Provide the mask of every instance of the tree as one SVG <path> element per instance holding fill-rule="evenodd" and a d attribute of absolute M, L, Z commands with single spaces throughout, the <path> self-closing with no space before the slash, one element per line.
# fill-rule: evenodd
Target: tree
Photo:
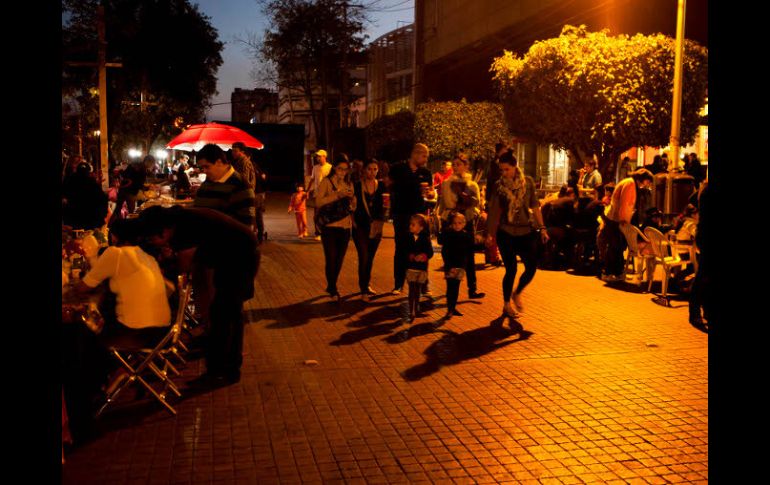
<path fill-rule="evenodd" d="M 560 37 L 536 42 L 522 58 L 506 50 L 503 56 L 496 58 L 491 67 L 504 106 L 506 118 L 513 133 L 543 144 L 553 144 L 557 148 L 568 149 L 577 160 L 595 154 L 599 161 L 599 169 L 605 178 L 609 168 L 623 152 L 635 146 L 666 146 L 670 135 L 675 43 L 674 39 L 661 35 L 610 36 L 607 30 L 590 32 L 584 27 L 564 26 Z M 704 106 L 706 99 L 708 64 L 707 50 L 694 42 L 686 41 L 684 50 L 681 137 L 682 144 L 693 142 L 700 121 L 699 110 Z"/>
<path fill-rule="evenodd" d="M 270 28 L 266 30 L 261 41 L 251 42 L 261 60 L 274 66 L 280 80 L 279 86 L 288 90 L 302 93 L 307 103 L 319 146 L 329 146 L 330 125 L 333 107 L 331 100 L 332 92 L 344 98 L 349 95 L 349 88 L 346 84 L 347 75 L 346 70 L 349 57 L 362 49 L 365 38 L 363 32 L 364 12 L 343 0 L 258 0 L 266 16 L 270 18 Z"/>
<path fill-rule="evenodd" d="M 68 20 L 63 23 L 63 51 L 65 61 L 97 61 L 96 7 L 101 3 L 105 8 L 107 61 L 121 61 L 124 67 L 108 71 L 108 117 L 111 151 L 115 153 L 130 145 L 138 144 L 148 150 L 159 137 L 166 139 L 181 131 L 184 125 L 203 121 L 205 112 L 210 105 L 210 98 L 216 91 L 216 73 L 222 63 L 221 52 L 223 45 L 209 19 L 187 0 L 62 0 L 62 7 Z M 71 67 L 64 64 L 63 94 L 89 93 L 82 86 L 95 87 L 95 67 Z"/>
<path fill-rule="evenodd" d="M 414 133 L 415 115 L 411 111 L 404 110 L 392 115 L 387 115 L 376 119 L 366 127 L 366 134 L 367 156 L 372 157 L 392 163 L 408 159 L 415 141 Z"/>
<path fill-rule="evenodd" d="M 417 106 L 415 117 L 415 140 L 428 144 L 432 160 L 449 160 L 456 154 L 461 151 L 466 153 L 470 161 L 487 163 L 494 159 L 494 144 L 511 138 L 505 123 L 503 110 L 501 104 L 485 102 L 467 103 L 464 99 L 459 102 L 439 102 L 423 103 Z"/>

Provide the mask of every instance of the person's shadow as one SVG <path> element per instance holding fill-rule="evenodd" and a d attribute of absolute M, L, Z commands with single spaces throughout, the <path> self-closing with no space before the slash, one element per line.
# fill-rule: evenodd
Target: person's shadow
<path fill-rule="evenodd" d="M 335 320 L 351 310 L 345 306 L 356 303 L 350 301 L 355 295 L 345 295 L 339 303 L 333 300 L 324 294 L 296 303 L 279 307 L 251 309 L 245 312 L 245 324 L 260 323 L 268 322 L 265 328 L 272 329 L 284 329 L 297 327 L 305 325 L 314 319 L 326 319 Z"/>
<path fill-rule="evenodd" d="M 452 331 L 439 328 L 433 328 L 432 332 L 444 334 L 440 339 L 432 343 L 424 352 L 426 356 L 426 361 L 410 368 L 403 372 L 402 376 L 408 381 L 416 381 L 437 372 L 444 366 L 457 364 L 465 360 L 477 358 L 516 342 L 528 339 L 533 333 L 523 329 L 520 323 L 508 317 L 502 316 L 492 321 L 489 326 L 479 328 L 458 334 Z M 510 319 L 510 329 L 503 328 L 504 319 Z M 518 335 L 518 339 L 502 341 L 511 335 Z"/>
<path fill-rule="evenodd" d="M 400 308 L 389 305 L 380 305 L 379 307 L 366 313 L 360 314 L 359 318 L 346 326 L 355 329 L 342 334 L 337 340 L 330 343 L 330 345 L 338 346 L 343 345 L 350 345 L 362 341 L 366 339 L 389 334 L 395 329 L 402 325 L 403 321 L 400 317 Z"/>

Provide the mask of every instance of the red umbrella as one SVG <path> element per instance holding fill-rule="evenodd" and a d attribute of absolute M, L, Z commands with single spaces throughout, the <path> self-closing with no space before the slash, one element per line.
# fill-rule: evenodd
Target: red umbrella
<path fill-rule="evenodd" d="M 244 131 L 232 126 L 212 122 L 212 123 L 192 125 L 179 135 L 173 139 L 167 144 L 166 148 L 185 151 L 199 151 L 204 145 L 212 143 L 217 145 L 224 150 L 230 149 L 235 142 L 243 142 L 245 146 L 258 149 L 262 149 L 265 146 L 261 142 Z"/>

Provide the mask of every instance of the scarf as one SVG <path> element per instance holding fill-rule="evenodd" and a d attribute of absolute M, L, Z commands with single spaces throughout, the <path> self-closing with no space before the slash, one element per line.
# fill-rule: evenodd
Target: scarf
<path fill-rule="evenodd" d="M 512 225 L 516 215 L 522 206 L 526 191 L 525 177 L 520 167 L 516 166 L 516 171 L 513 179 L 500 178 L 497 183 L 497 193 L 507 201 L 508 212 L 507 213 L 507 222 Z"/>

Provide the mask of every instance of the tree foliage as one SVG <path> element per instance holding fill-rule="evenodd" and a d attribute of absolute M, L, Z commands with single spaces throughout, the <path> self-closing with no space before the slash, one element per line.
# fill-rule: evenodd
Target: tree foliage
<path fill-rule="evenodd" d="M 595 153 L 599 159 L 599 168 L 606 177 L 606 169 L 625 151 L 634 146 L 665 146 L 669 143 L 675 54 L 675 39 L 661 35 L 610 36 L 607 30 L 590 32 L 584 27 L 564 26 L 560 37 L 536 42 L 522 58 L 508 51 L 493 61 L 491 69 L 502 100 L 508 125 L 515 134 L 545 144 L 568 150 L 579 160 Z M 704 106 L 706 99 L 708 64 L 707 50 L 694 42 L 686 41 L 684 51 L 682 112 L 680 141 L 682 145 L 693 142 L 700 121 L 699 110 Z"/>
<path fill-rule="evenodd" d="M 437 102 L 423 103 L 417 106 L 415 118 L 415 140 L 429 145 L 431 160 L 448 160 L 461 151 L 468 155 L 470 161 L 491 161 L 494 157 L 494 144 L 510 138 L 506 125 L 503 110 L 500 104 L 487 102 L 469 103 L 464 100 L 458 102 Z"/>
<path fill-rule="evenodd" d="M 415 139 L 414 135 L 415 115 L 411 111 L 404 110 L 392 115 L 383 116 L 375 120 L 366 127 L 366 136 L 367 156 L 372 157 L 392 163 L 407 159 L 411 152 Z"/>
<path fill-rule="evenodd" d="M 184 125 L 203 121 L 210 98 L 216 91 L 216 73 L 222 62 L 221 52 L 223 45 L 209 18 L 187 0 L 62 0 L 62 6 L 69 19 L 62 27 L 64 61 L 97 62 L 97 5 L 104 4 L 107 51 L 107 62 L 122 62 L 123 68 L 108 68 L 108 119 L 111 147 L 119 150 L 130 144 L 141 143 L 147 150 L 158 136 L 167 139 L 181 131 Z M 97 87 L 96 67 L 72 67 L 64 64 L 63 93 L 82 97 L 90 91 L 82 87 Z M 147 104 L 143 107 L 137 106 L 142 96 Z"/>
<path fill-rule="evenodd" d="M 346 70 L 350 56 L 362 50 L 365 37 L 362 30 L 366 15 L 361 8 L 355 8 L 346 1 L 336 0 L 258 0 L 266 16 L 270 18 L 269 27 L 260 41 L 251 42 L 261 61 L 274 65 L 279 79 L 279 87 L 301 92 L 307 101 L 319 145 L 327 146 L 333 111 L 336 107 L 331 94 L 340 95 L 346 99 L 350 90 Z"/>

